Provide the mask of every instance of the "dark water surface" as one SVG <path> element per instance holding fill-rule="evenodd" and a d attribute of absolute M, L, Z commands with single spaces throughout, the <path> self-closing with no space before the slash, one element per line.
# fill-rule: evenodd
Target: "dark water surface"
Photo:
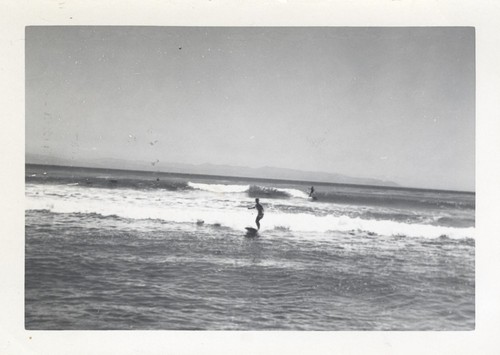
<path fill-rule="evenodd" d="M 63 214 L 46 211 L 26 211 L 26 329 L 155 329 L 262 330 L 266 329 L 295 330 L 474 330 L 474 240 L 433 239 L 371 236 L 367 234 L 352 235 L 348 233 L 330 232 L 318 239 L 311 233 L 298 233 L 276 230 L 267 232 L 259 238 L 245 238 L 242 232 L 223 227 L 197 226 L 153 220 L 139 221 L 88 214 Z"/>

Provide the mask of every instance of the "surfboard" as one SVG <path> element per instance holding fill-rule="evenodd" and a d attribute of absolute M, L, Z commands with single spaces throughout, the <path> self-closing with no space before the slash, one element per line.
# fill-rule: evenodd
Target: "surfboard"
<path fill-rule="evenodd" d="M 258 230 L 252 227 L 245 227 L 245 228 L 247 231 L 246 236 L 249 237 L 254 237 L 258 235 Z"/>

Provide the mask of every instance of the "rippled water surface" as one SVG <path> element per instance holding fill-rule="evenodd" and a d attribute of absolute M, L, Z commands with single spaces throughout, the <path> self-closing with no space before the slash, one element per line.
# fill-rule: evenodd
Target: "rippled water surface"
<path fill-rule="evenodd" d="M 26 303 L 25 321 L 27 329 L 136 329 L 281 330 L 474 330 L 474 239 L 428 238 L 377 235 L 360 231 L 298 232 L 279 228 L 263 231 L 259 238 L 247 238 L 242 231 L 222 226 L 202 225 L 154 220 L 134 219 L 90 213 L 57 213 L 46 210 L 27 210 L 26 215 Z"/>

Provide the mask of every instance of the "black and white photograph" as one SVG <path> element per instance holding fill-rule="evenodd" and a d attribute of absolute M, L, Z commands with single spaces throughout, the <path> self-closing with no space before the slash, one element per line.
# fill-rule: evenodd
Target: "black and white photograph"
<path fill-rule="evenodd" d="M 25 267 L 24 323 L 27 330 L 250 330 L 343 331 L 473 331 L 475 327 L 475 142 L 475 27 L 378 27 L 96 26 L 26 26 L 25 33 Z"/>
<path fill-rule="evenodd" d="M 318 354 L 495 355 L 500 347 L 500 248 L 498 206 L 500 199 L 500 66 L 500 9 L 494 1 L 448 0 L 334 0 L 277 0 L 67 1 L 37 0 L 28 2 L 0 1 L 0 89 L 1 93 L 0 216 L 0 353 L 53 355 L 162 354 L 191 355 Z"/>

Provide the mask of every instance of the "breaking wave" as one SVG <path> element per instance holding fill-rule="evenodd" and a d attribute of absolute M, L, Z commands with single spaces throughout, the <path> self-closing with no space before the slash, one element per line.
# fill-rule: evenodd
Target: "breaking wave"
<path fill-rule="evenodd" d="M 45 210 L 56 213 L 75 213 L 98 214 L 105 217 L 117 216 L 130 219 L 153 219 L 179 223 L 196 223 L 202 221 L 206 224 L 214 224 L 241 230 L 253 222 L 254 213 L 245 208 L 224 210 L 198 207 L 186 208 L 182 206 L 171 206 L 167 208 L 161 208 L 138 200 L 124 201 L 108 201 L 88 200 L 84 201 L 64 200 L 54 197 L 43 199 L 28 199 L 26 209 L 31 210 Z M 304 213 L 297 213 L 293 214 L 281 212 L 276 213 L 266 213 L 262 222 L 262 230 L 278 229 L 298 232 L 361 231 L 368 233 L 387 236 L 396 235 L 412 237 L 437 238 L 443 236 L 456 239 L 467 238 L 474 238 L 475 232 L 474 227 L 460 228 L 401 222 L 397 221 L 354 218 L 347 216 L 320 216 Z"/>
<path fill-rule="evenodd" d="M 223 184 L 209 184 L 189 182 L 187 184 L 191 189 L 206 191 L 216 193 L 247 193 L 249 197 L 256 198 L 291 198 L 289 197 L 298 198 L 309 198 L 306 193 L 296 189 L 288 188 L 282 188 L 268 187 L 256 185 L 245 185 Z"/>
<path fill-rule="evenodd" d="M 249 185 L 236 185 L 214 184 L 208 184 L 188 182 L 188 186 L 194 189 L 199 190 L 212 192 L 219 193 L 241 193 L 245 192 L 249 190 Z"/>

